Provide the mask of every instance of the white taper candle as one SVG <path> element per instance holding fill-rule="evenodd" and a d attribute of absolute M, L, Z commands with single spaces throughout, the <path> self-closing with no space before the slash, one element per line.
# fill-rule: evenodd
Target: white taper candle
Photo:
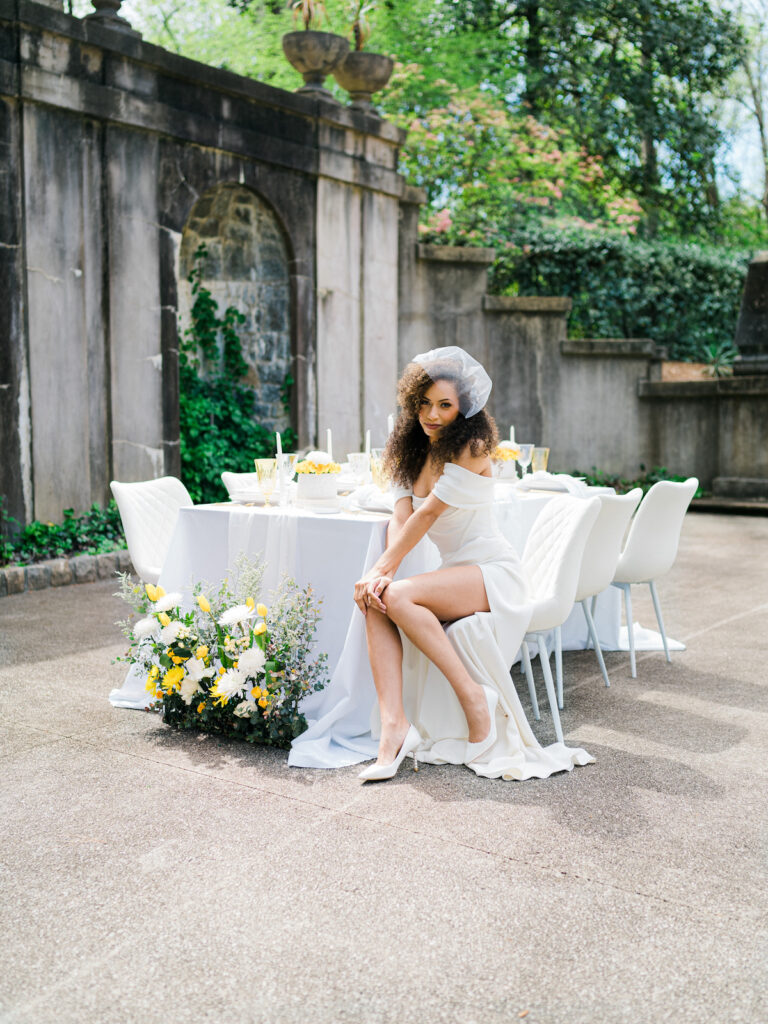
<path fill-rule="evenodd" d="M 282 454 L 283 452 L 280 432 L 276 432 L 276 444 L 277 454 Z"/>
<path fill-rule="evenodd" d="M 330 426 L 327 430 L 327 452 L 331 460 L 333 460 L 332 439 L 332 434 Z"/>
<path fill-rule="evenodd" d="M 394 429 L 395 418 L 393 414 L 389 413 L 387 421 L 387 431 L 388 435 L 392 433 Z"/>
<path fill-rule="evenodd" d="M 371 447 L 371 432 L 368 428 L 365 435 L 365 453 L 370 455 Z"/>
<path fill-rule="evenodd" d="M 515 444 L 515 430 L 514 426 L 510 426 L 509 435 L 509 439 L 512 444 Z"/>

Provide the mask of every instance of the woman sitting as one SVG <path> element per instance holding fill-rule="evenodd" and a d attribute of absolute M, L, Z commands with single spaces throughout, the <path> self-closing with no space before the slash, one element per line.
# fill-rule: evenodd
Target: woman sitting
<path fill-rule="evenodd" d="M 494 422 L 484 409 L 492 384 L 481 364 L 459 347 L 450 346 L 416 356 L 397 385 L 401 414 L 385 449 L 385 462 L 397 486 L 385 551 L 355 587 L 354 599 L 365 618 L 368 652 L 378 700 L 381 726 L 378 760 L 359 776 L 367 781 L 390 779 L 408 754 L 431 763 L 465 763 L 480 775 L 510 778 L 542 777 L 592 760 L 584 750 L 571 750 L 558 743 L 543 750 L 532 735 L 508 672 L 530 618 L 523 575 L 517 554 L 498 529 L 494 514 L 490 454 L 498 441 Z M 405 555 L 427 534 L 439 550 L 442 565 L 437 570 L 400 580 L 393 579 Z"/>

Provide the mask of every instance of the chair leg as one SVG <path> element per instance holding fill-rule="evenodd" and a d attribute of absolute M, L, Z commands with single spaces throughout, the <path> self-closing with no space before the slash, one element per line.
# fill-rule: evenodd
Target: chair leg
<path fill-rule="evenodd" d="M 540 647 L 540 657 L 549 703 L 557 740 L 562 743 L 563 741 L 563 736 L 556 696 L 555 687 L 545 643 L 541 642 Z"/>
<path fill-rule="evenodd" d="M 590 637 L 592 641 L 600 668 L 607 688 L 611 685 L 607 673 L 601 648 L 599 642 L 593 617 L 589 607 L 587 599 L 580 602 L 586 619 Z"/>
<path fill-rule="evenodd" d="M 627 625 L 631 673 L 632 678 L 636 678 L 636 662 L 634 644 L 634 636 L 632 616 L 631 591 L 631 584 L 625 583 L 620 585 L 624 593 L 625 613 Z"/>
<path fill-rule="evenodd" d="M 667 662 L 671 664 L 671 659 L 661 613 L 659 600 L 655 584 L 655 581 L 650 581 L 649 585 L 659 628 L 661 634 Z"/>
<path fill-rule="evenodd" d="M 558 703 L 559 708 L 563 709 L 563 681 L 562 658 L 562 647 L 561 626 L 555 627 L 555 636 L 554 640 L 555 652 L 556 678 L 556 683 Z"/>
<path fill-rule="evenodd" d="M 540 721 L 540 715 L 535 688 L 529 648 L 526 641 L 524 639 L 521 646 L 521 660 L 528 684 L 529 693 L 533 709 L 535 719 Z"/>

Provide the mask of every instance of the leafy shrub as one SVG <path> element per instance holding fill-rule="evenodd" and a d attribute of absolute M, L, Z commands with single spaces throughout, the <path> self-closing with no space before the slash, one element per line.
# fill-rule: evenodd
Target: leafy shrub
<path fill-rule="evenodd" d="M 83 553 L 98 554 L 112 551 L 126 547 L 120 516 L 115 502 L 111 501 L 104 510 L 94 503 L 88 511 L 76 517 L 72 509 L 65 509 L 63 523 L 33 521 L 6 540 L 0 540 L 0 564 L 23 565 L 51 559 Z M 0 518 L 12 526 L 16 521 L 4 511 L 0 500 Z"/>
<path fill-rule="evenodd" d="M 665 480 L 676 482 L 681 482 L 687 479 L 686 476 L 671 474 L 666 467 L 655 467 L 636 480 L 628 480 L 617 475 L 604 472 L 593 466 L 590 473 L 579 470 L 572 470 L 571 475 L 582 478 L 591 486 L 606 486 L 613 487 L 618 494 L 623 494 L 637 487 L 641 488 L 644 496 L 655 483 Z M 694 494 L 694 498 L 704 497 L 707 493 L 699 486 Z M 646 469 L 641 463 L 640 469 Z"/>
<path fill-rule="evenodd" d="M 574 301 L 568 327 L 570 337 L 648 337 L 667 349 L 670 358 L 694 361 L 704 358 L 707 348 L 733 338 L 749 256 L 745 252 L 713 246 L 667 241 L 646 242 L 628 238 L 617 233 L 581 231 L 556 232 L 551 229 L 530 228 L 495 241 L 498 254 L 491 273 L 491 290 L 498 294 L 543 295 L 566 295 Z"/>

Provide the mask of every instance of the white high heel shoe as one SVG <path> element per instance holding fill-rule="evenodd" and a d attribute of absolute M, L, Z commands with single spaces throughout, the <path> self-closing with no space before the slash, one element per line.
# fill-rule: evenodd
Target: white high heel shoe
<path fill-rule="evenodd" d="M 383 765 L 374 764 L 360 772 L 358 777 L 364 781 L 379 781 L 391 778 L 395 775 L 404 758 L 410 753 L 414 753 L 414 771 L 418 770 L 417 756 L 415 752 L 421 742 L 420 734 L 414 725 L 410 725 L 399 751 L 395 758 L 391 763 Z"/>
<path fill-rule="evenodd" d="M 498 703 L 498 692 L 489 688 L 482 686 L 488 706 L 490 718 L 490 730 L 488 736 L 483 740 L 475 742 L 467 742 L 466 747 L 466 755 L 465 764 L 469 764 L 478 759 L 489 749 L 495 744 L 497 737 L 495 714 Z"/>

